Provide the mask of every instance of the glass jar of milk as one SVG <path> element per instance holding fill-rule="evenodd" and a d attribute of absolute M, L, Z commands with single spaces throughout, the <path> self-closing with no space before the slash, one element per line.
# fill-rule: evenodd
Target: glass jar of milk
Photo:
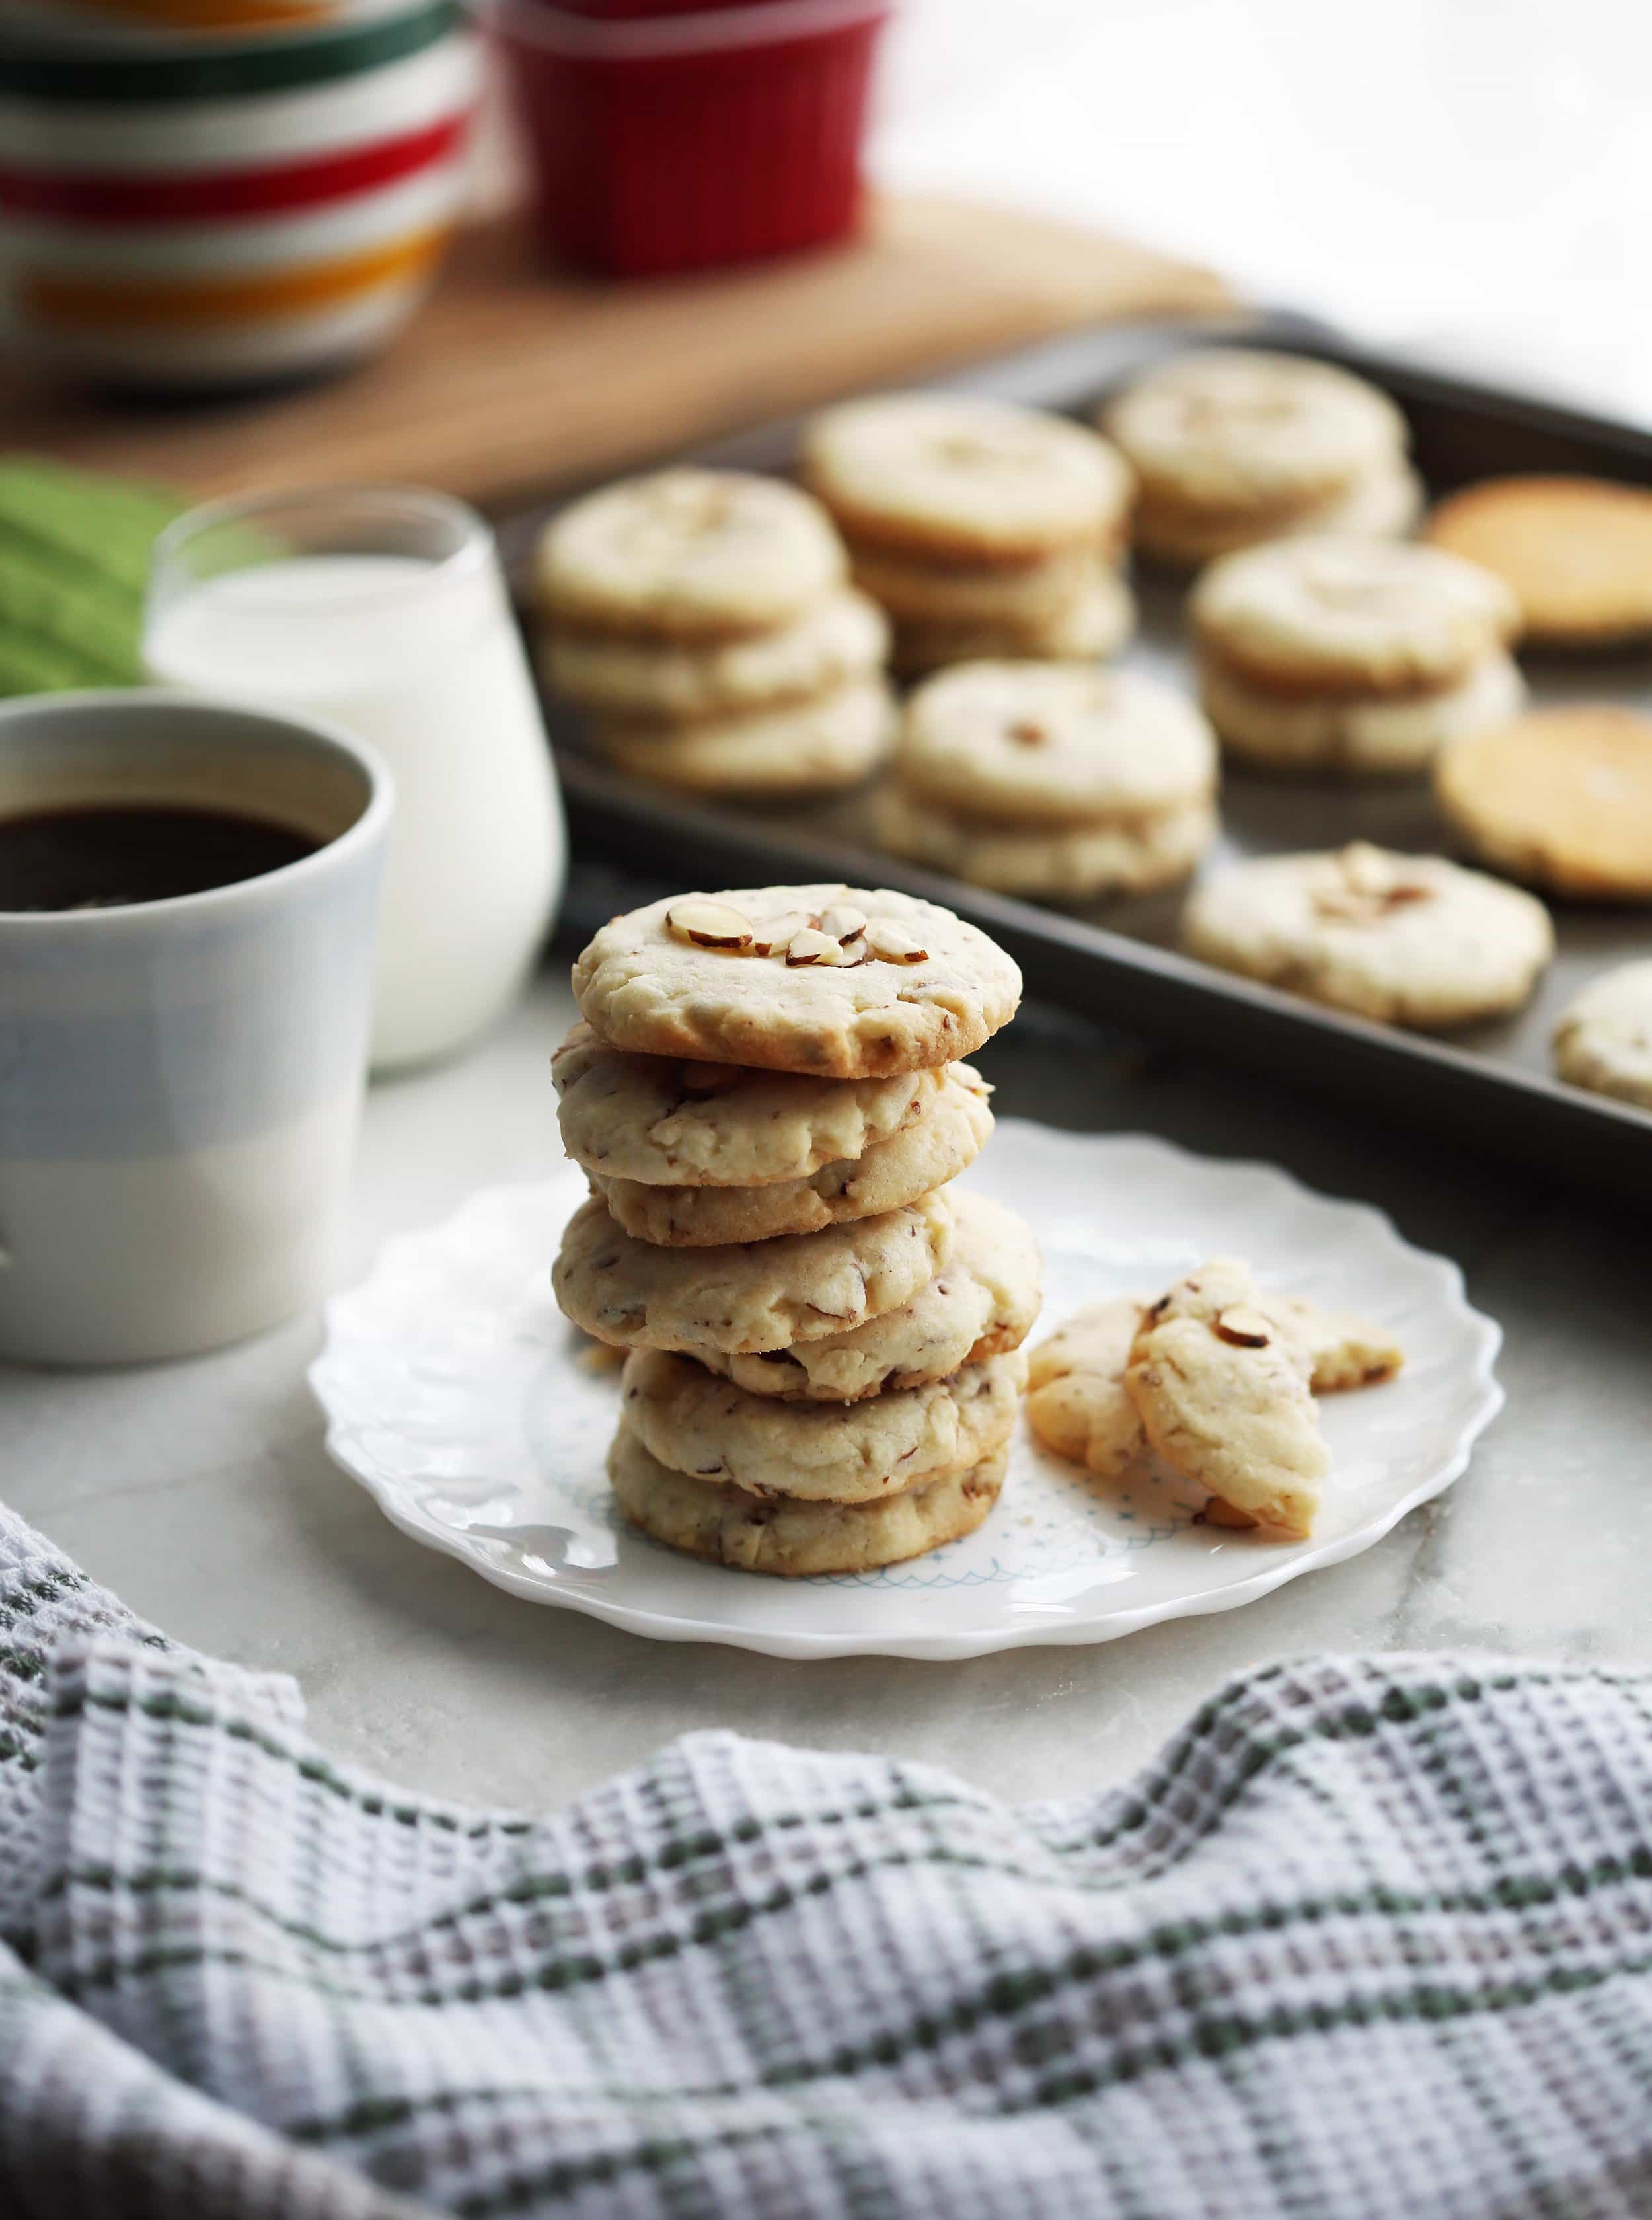
<path fill-rule="evenodd" d="M 396 796 L 379 920 L 372 1040 L 374 1069 L 403 1068 L 448 1053 L 498 1015 L 518 993 L 553 920 L 566 858 L 561 806 L 535 692 L 489 527 L 464 504 L 427 491 L 388 487 L 309 490 L 215 502 L 188 513 L 156 545 L 145 628 L 144 662 L 154 680 L 322 716 L 373 744 L 392 767 Z"/>

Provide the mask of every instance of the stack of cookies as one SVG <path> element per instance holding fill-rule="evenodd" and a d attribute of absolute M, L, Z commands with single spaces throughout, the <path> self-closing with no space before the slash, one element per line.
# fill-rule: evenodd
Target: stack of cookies
<path fill-rule="evenodd" d="M 1424 769 L 1444 745 L 1504 724 L 1525 700 L 1525 683 L 1507 650 L 1519 627 L 1519 608 L 1506 584 L 1487 570 L 1432 546 L 1303 536 L 1220 558 L 1200 578 L 1189 601 L 1203 705 L 1227 749 L 1247 764 L 1267 770 L 1364 776 L 1410 774 Z"/>
<path fill-rule="evenodd" d="M 901 677 L 916 677 L 962 660 L 1014 658 L 1094 661 L 1116 654 L 1134 630 L 1135 606 L 1122 573 L 1132 479 L 1116 451 L 1093 431 L 1055 415 L 976 396 L 907 393 L 851 402 L 824 411 L 807 428 L 801 460 L 802 479 L 831 512 L 851 548 L 856 581 L 895 622 L 894 667 Z"/>
<path fill-rule="evenodd" d="M 1218 748 L 1203 716 L 1183 695 L 1134 671 L 1041 663 L 976 663 L 940 674 L 917 689 L 908 702 L 893 778 L 875 798 L 877 836 L 890 851 L 1001 892 L 1060 902 L 1146 891 L 1185 877 L 1215 838 Z"/>
<path fill-rule="evenodd" d="M 913 1556 L 975 1529 L 997 1500 L 1025 1374 L 1020 1345 L 1039 1306 L 1038 1257 L 1030 1231 L 1001 1205 L 948 1188 L 991 1132 L 985 1086 L 961 1059 L 1010 1019 L 1019 998 L 1017 968 L 986 936 L 938 907 L 897 893 L 817 884 L 679 896 L 611 920 L 583 951 L 572 976 L 583 1017 L 555 1060 L 564 1144 L 590 1176 L 594 1194 L 569 1222 L 552 1278 L 562 1309 L 584 1331 L 627 1353 L 608 1475 L 625 1518 L 657 1540 L 733 1567 L 793 1575 L 864 1570 Z"/>
<path fill-rule="evenodd" d="M 895 707 L 884 675 L 888 628 L 877 606 L 848 584 L 846 552 L 827 515 L 812 497 L 774 478 L 683 467 L 620 483 L 568 507 L 546 530 L 537 555 L 537 591 L 545 626 L 541 670 L 553 693 L 585 713 L 597 747 L 620 770 L 686 791 L 757 800 L 834 791 L 857 783 L 884 758 L 892 739 Z"/>
<path fill-rule="evenodd" d="M 1402 415 L 1376 387 L 1330 364 L 1254 350 L 1210 347 L 1184 353 L 1142 374 L 1105 407 L 1100 421 L 1137 476 L 1135 545 L 1156 561 L 1177 569 L 1194 569 L 1225 553 L 1305 532 L 1389 539 L 1409 533 L 1421 511 L 1423 490 L 1407 459 L 1408 431 Z"/>

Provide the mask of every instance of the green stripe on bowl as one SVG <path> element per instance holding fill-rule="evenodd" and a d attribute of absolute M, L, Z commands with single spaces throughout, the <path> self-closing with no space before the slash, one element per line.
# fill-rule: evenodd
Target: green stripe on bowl
<path fill-rule="evenodd" d="M 296 90 L 337 80 L 405 59 L 430 47 L 458 26 L 461 0 L 428 0 L 410 13 L 340 28 L 189 53 L 90 57 L 14 51 L 0 53 L 0 96 L 19 96 L 77 105 L 128 104 L 229 98 Z"/>

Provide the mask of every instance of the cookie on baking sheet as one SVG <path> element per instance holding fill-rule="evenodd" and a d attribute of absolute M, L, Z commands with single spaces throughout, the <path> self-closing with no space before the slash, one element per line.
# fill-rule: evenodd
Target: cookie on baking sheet
<path fill-rule="evenodd" d="M 832 592 L 785 625 L 757 634 L 700 645 L 583 632 L 559 624 L 541 644 L 540 667 L 553 692 L 583 707 L 620 719 L 673 725 L 727 717 L 813 697 L 877 672 L 888 658 L 888 624 L 877 604 L 846 587 Z"/>
<path fill-rule="evenodd" d="M 610 920 L 590 941 L 573 966 L 572 986 L 583 1015 L 612 1045 L 640 1052 L 856 1079 L 948 1063 L 973 1052 L 1014 1014 L 1022 986 L 1018 968 L 988 936 L 938 906 L 896 891 L 818 882 L 669 897 Z"/>
<path fill-rule="evenodd" d="M 622 1424 L 609 1452 L 608 1471 L 616 1500 L 628 1524 L 663 1543 L 728 1567 L 777 1575 L 802 1576 L 863 1572 L 915 1556 L 971 1532 L 983 1522 L 1001 1494 L 1008 1456 L 1001 1448 L 974 1466 L 944 1473 L 895 1494 L 853 1503 L 760 1498 L 729 1484 L 698 1479 L 670 1469 L 655 1460 L 631 1429 Z"/>
<path fill-rule="evenodd" d="M 1426 500 L 1422 480 L 1410 465 L 1398 458 L 1376 466 L 1337 493 L 1305 505 L 1263 509 L 1190 507 L 1159 497 L 1144 499 L 1135 514 L 1133 536 L 1135 547 L 1162 565 L 1181 571 L 1195 570 L 1222 557 L 1259 544 L 1304 535 L 1326 535 L 1379 540 L 1405 539 L 1421 517 Z"/>
<path fill-rule="evenodd" d="M 1522 608 L 1527 636 L 1532 643 L 1568 646 L 1605 645 L 1652 634 L 1652 490 L 1589 477 L 1521 476 L 1485 481 L 1448 497 L 1433 510 L 1424 529 L 1429 542 L 1480 564 L 1505 580 Z"/>
<path fill-rule="evenodd" d="M 1524 678 L 1509 654 L 1497 651 L 1480 659 L 1459 681 L 1438 689 L 1382 695 L 1347 692 L 1283 693 L 1238 676 L 1212 658 L 1201 658 L 1199 675 L 1200 703 L 1231 756 L 1255 769 L 1273 772 L 1330 774 L 1346 776 L 1408 775 L 1424 770 L 1449 742 L 1502 723 L 1518 714 L 1527 699 Z"/>
<path fill-rule="evenodd" d="M 909 796 L 899 784 L 882 787 L 872 801 L 876 839 L 888 851 L 996 891 L 1059 904 L 1148 892 L 1185 879 L 1214 841 L 1218 829 L 1217 813 L 1205 799 L 1138 819 L 1055 829 L 996 826 L 988 820 L 954 814 Z"/>
<path fill-rule="evenodd" d="M 823 1168 L 857 1158 L 921 1118 L 947 1080 L 947 1067 L 868 1079 L 837 1081 L 633 1054 L 611 1047 L 581 1020 L 555 1052 L 552 1063 L 562 1139 L 567 1154 L 591 1173 L 672 1188 L 702 1185 L 737 1188 L 808 1178 Z"/>
<path fill-rule="evenodd" d="M 1311 1533 L 1330 1461 L 1309 1387 L 1312 1363 L 1306 1345 L 1264 1309 L 1249 1267 L 1237 1260 L 1218 1259 L 1197 1269 L 1144 1312 L 1124 1372 L 1125 1387 L 1152 1449 L 1173 1470 L 1243 1515 L 1282 1537 L 1302 1539 Z"/>
<path fill-rule="evenodd" d="M 898 751 L 898 776 L 907 793 L 956 814 L 988 819 L 995 827 L 1069 828 L 1077 823 L 1135 821 L 1208 797 L 1217 785 L 1219 753 L 1206 720 L 1183 694 L 1135 671 L 1094 669 L 1067 664 L 988 662 L 958 665 L 920 686 L 907 703 Z"/>
<path fill-rule="evenodd" d="M 569 505 L 548 527 L 537 550 L 536 583 L 543 608 L 553 621 L 586 631 L 643 635 L 651 640 L 719 640 L 790 624 L 845 581 L 846 554 L 827 514 L 810 496 L 777 479 L 748 473 L 683 467 L 620 481 Z"/>
<path fill-rule="evenodd" d="M 1001 1204 L 966 1188 L 950 1195 L 956 1225 L 951 1253 L 929 1285 L 909 1304 L 851 1331 L 758 1355 L 724 1356 L 699 1351 L 699 1361 L 754 1394 L 839 1403 L 946 1378 L 963 1366 L 1020 1346 L 1038 1311 L 1041 1270 L 1038 1245 L 1025 1222 Z"/>
<path fill-rule="evenodd" d="M 1135 631 L 1138 614 L 1130 585 L 1116 573 L 1099 564 L 1071 600 L 1039 616 L 999 620 L 900 620 L 895 625 L 890 666 L 899 677 L 920 678 L 957 663 L 1013 659 L 1092 663 L 1109 660 L 1124 648 Z"/>
<path fill-rule="evenodd" d="M 614 1223 L 599 1197 L 583 1205 L 570 1219 L 552 1273 L 553 1291 L 564 1314 L 595 1339 L 615 1345 L 695 1352 L 703 1349 L 732 1354 L 783 1348 L 817 1337 L 845 1332 L 913 1300 L 949 1259 L 952 1239 L 952 1212 L 944 1194 L 932 1194 L 884 1216 L 748 1245 L 689 1250 L 658 1247 L 636 1239 Z"/>
<path fill-rule="evenodd" d="M 852 558 L 857 584 L 899 623 L 1037 625 L 1054 620 L 1101 577 L 1117 577 L 1116 566 L 1091 547 L 1063 548 L 1037 561 L 1014 566 L 918 564 L 878 550 L 853 549 Z"/>
<path fill-rule="evenodd" d="M 1045 1448 L 1106 1479 L 1119 1478 L 1147 1455 L 1147 1440 L 1141 1419 L 1125 1387 L 1125 1369 L 1142 1319 L 1144 1305 L 1132 1297 L 1097 1301 L 1079 1310 L 1030 1352 L 1026 1408 L 1032 1431 Z"/>
<path fill-rule="evenodd" d="M 1013 1428 L 1026 1369 L 1019 1350 L 966 1366 L 950 1378 L 845 1405 L 755 1396 L 684 1357 L 651 1350 L 634 1350 L 621 1375 L 624 1422 L 659 1462 L 701 1479 L 725 1481 L 757 1495 L 852 1502 L 896 1493 L 936 1474 L 976 1464 L 1005 1445 Z"/>
<path fill-rule="evenodd" d="M 807 701 L 683 725 L 602 719 L 595 727 L 598 747 L 620 770 L 686 792 L 720 794 L 757 799 L 832 792 L 859 783 L 888 756 L 894 741 L 898 714 L 892 696 L 882 677 L 853 679 Z"/>
<path fill-rule="evenodd" d="M 1652 959 L 1621 965 L 1593 979 L 1565 1009 L 1556 1026 L 1552 1043 L 1555 1069 L 1561 1077 L 1577 1086 L 1652 1110 Z"/>
<path fill-rule="evenodd" d="M 934 1100 L 918 1119 L 856 1158 L 829 1163 L 807 1178 L 745 1188 L 701 1186 L 662 1187 L 592 1172 L 592 1183 L 618 1224 L 640 1239 L 664 1245 L 701 1247 L 810 1233 L 829 1225 L 882 1214 L 944 1186 L 971 1163 L 993 1130 L 988 1088 L 969 1065 L 951 1065 Z"/>
<path fill-rule="evenodd" d="M 1403 454 L 1407 437 L 1404 419 L 1386 396 L 1363 380 L 1326 362 L 1258 350 L 1211 347 L 1191 350 L 1142 372 L 1102 408 L 1101 425 L 1138 475 L 1144 500 L 1166 496 L 1186 507 L 1230 510 L 1287 508 L 1337 494 L 1357 478 Z"/>
<path fill-rule="evenodd" d="M 1423 1029 L 1449 1026 L 1501 1013 L 1523 1005 L 1553 952 L 1553 929 L 1543 905 L 1523 891 L 1437 857 L 1400 855 L 1357 842 L 1338 851 L 1268 857 L 1231 865 L 1194 889 L 1183 910 L 1182 938 L 1189 952 L 1217 965 L 1368 1018 Z"/>
<path fill-rule="evenodd" d="M 1543 709 L 1452 745 L 1436 764 L 1436 797 L 1453 828 L 1477 857 L 1498 869 L 1573 897 L 1637 901 L 1652 899 L 1652 718 L 1612 703 L 1587 703 Z"/>
<path fill-rule="evenodd" d="M 1200 577 L 1189 602 L 1190 619 L 1201 653 L 1242 678 L 1276 690 L 1318 693 L 1342 689 L 1382 694 L 1454 684 L 1484 658 L 1506 647 L 1518 630 L 1518 606 L 1501 579 L 1445 552 L 1417 545 L 1313 536 L 1278 541 L 1219 560 Z"/>
<path fill-rule="evenodd" d="M 1131 501 L 1131 477 L 1114 447 L 1089 428 L 1044 412 L 977 396 L 904 392 L 831 407 L 815 416 L 804 431 L 801 474 L 853 541 L 932 558 L 1010 564 L 1039 558 L 1064 546 L 1098 546 L 1116 533 Z"/>

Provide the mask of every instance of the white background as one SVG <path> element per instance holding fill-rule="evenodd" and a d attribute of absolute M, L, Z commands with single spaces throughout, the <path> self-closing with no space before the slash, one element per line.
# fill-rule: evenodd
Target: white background
<path fill-rule="evenodd" d="M 1254 297 L 1318 309 L 1368 337 L 1403 343 L 1493 374 L 1568 392 L 1619 414 L 1652 420 L 1652 6 L 1648 0 L 907 0 L 886 42 L 872 167 L 882 184 L 1003 199 L 1170 246 L 1219 268 Z"/>

